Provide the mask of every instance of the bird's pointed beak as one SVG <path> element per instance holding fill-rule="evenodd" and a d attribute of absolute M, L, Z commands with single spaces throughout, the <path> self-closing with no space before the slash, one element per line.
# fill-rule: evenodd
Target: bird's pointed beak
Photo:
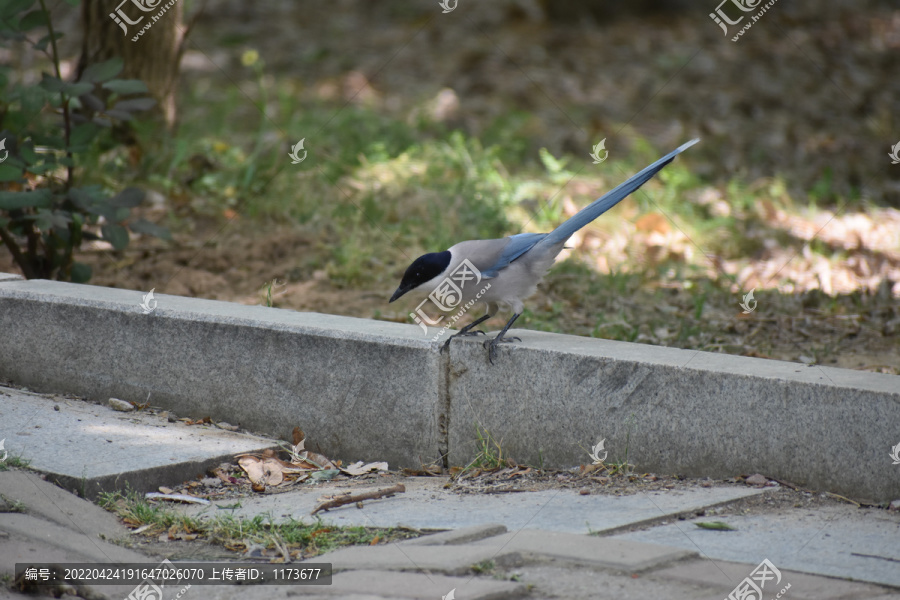
<path fill-rule="evenodd" d="M 389 301 L 390 304 L 405 294 L 412 289 L 409 285 L 403 286 L 405 285 L 401 284 L 394 293 Z"/>

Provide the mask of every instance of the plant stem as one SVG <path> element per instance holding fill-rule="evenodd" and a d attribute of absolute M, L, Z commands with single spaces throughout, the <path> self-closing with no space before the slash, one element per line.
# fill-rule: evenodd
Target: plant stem
<path fill-rule="evenodd" d="M 70 148 L 71 126 L 69 110 L 69 100 L 61 90 L 60 94 L 62 105 L 65 132 L 66 154 L 69 163 L 67 166 L 67 175 L 64 188 L 67 192 L 72 185 L 73 177 L 73 156 Z M 47 18 L 47 25 L 50 36 L 51 46 L 53 51 L 52 60 L 55 70 L 57 78 L 62 79 L 55 34 L 49 12 L 46 6 L 45 0 L 39 0 L 41 7 Z"/>

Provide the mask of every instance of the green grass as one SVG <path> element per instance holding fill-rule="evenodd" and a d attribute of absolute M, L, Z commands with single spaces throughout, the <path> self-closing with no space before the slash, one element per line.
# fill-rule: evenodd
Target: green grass
<path fill-rule="evenodd" d="M 196 534 L 201 538 L 231 549 L 245 548 L 255 544 L 278 550 L 299 550 L 304 557 L 315 556 L 344 546 L 383 543 L 416 537 L 417 533 L 399 528 L 337 527 L 324 524 L 321 520 L 308 524 L 292 519 L 276 523 L 270 515 L 257 515 L 251 518 L 222 515 L 195 517 L 182 514 L 170 508 L 149 503 L 142 495 L 129 491 L 100 494 L 99 505 L 114 513 L 128 525 L 134 527 L 149 525 L 146 535 L 156 535 L 165 532 Z"/>
<path fill-rule="evenodd" d="M 14 500 L 10 500 L 1 494 L 0 493 L 0 497 L 7 505 L 9 509 L 4 512 L 20 513 L 24 513 L 27 508 L 23 501 Z"/>
<path fill-rule="evenodd" d="M 516 464 L 511 458 L 505 455 L 502 446 L 502 440 L 498 440 L 485 428 L 476 423 L 475 428 L 475 455 L 472 461 L 459 471 L 457 476 L 461 476 L 470 471 L 479 469 L 488 471 L 504 467 L 512 466 Z"/>
<path fill-rule="evenodd" d="M 486 560 L 472 565 L 471 569 L 475 574 L 482 575 L 490 575 L 494 574 L 496 567 L 496 563 L 492 560 Z"/>
<path fill-rule="evenodd" d="M 23 458 L 22 456 L 9 453 L 4 462 L 0 462 L 0 471 L 5 471 L 11 468 L 27 469 L 30 468 L 30 460 Z"/>

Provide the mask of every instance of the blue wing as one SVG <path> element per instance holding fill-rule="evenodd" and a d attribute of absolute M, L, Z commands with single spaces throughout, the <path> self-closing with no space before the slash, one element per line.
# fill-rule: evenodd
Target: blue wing
<path fill-rule="evenodd" d="M 496 277 L 498 273 L 512 262 L 526 253 L 548 234 L 542 233 L 523 233 L 510 236 L 509 241 L 495 263 L 487 269 L 482 271 L 482 276 L 489 278 Z"/>

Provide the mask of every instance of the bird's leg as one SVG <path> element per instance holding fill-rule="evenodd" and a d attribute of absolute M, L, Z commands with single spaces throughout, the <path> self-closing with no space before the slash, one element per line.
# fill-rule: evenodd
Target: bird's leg
<path fill-rule="evenodd" d="M 492 365 L 496 353 L 496 345 L 502 343 L 521 342 L 521 339 L 517 337 L 505 337 L 505 335 L 511 326 L 520 315 L 519 313 L 515 313 L 496 337 L 491 340 L 486 340 L 484 346 L 489 352 L 489 360 Z"/>
<path fill-rule="evenodd" d="M 441 348 L 442 352 L 448 348 L 452 339 L 462 336 L 468 336 L 481 334 L 485 335 L 484 331 L 469 331 L 494 315 L 487 313 L 486 314 L 460 329 L 457 333 L 449 337 Z"/>

